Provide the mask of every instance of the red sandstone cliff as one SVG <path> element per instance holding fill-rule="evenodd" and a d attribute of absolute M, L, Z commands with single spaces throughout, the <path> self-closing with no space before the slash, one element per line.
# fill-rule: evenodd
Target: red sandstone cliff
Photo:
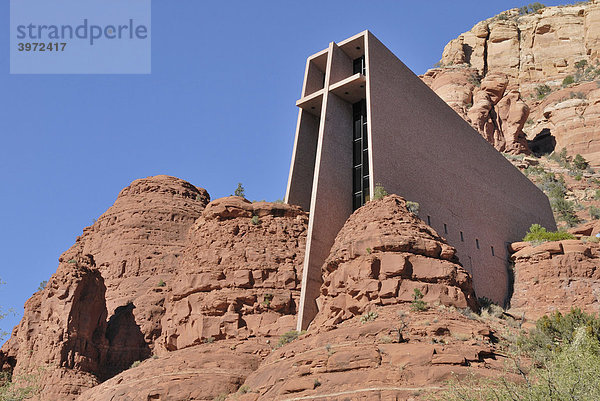
<path fill-rule="evenodd" d="M 556 142 L 557 150 L 565 147 L 572 156 L 579 153 L 596 166 L 600 165 L 600 139 L 595 128 L 598 124 L 600 94 L 594 81 L 600 77 L 600 4 L 593 0 L 583 4 L 545 8 L 535 13 L 520 15 L 517 9 L 511 10 L 477 24 L 469 31 L 448 43 L 440 61 L 441 67 L 430 70 L 421 78 L 499 150 L 511 153 L 528 153 L 525 137 L 531 141 L 539 134 L 538 141 L 529 144 L 535 149 L 541 140 L 551 134 Z"/>

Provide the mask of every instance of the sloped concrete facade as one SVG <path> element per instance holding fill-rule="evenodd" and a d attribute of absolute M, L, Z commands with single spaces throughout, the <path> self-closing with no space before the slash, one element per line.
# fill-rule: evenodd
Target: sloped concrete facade
<path fill-rule="evenodd" d="M 368 194 L 373 194 L 376 184 L 381 184 L 390 193 L 395 193 L 420 204 L 420 217 L 457 248 L 459 258 L 464 267 L 472 273 L 476 294 L 503 303 L 509 291 L 508 256 L 506 244 L 521 239 L 531 224 L 538 223 L 553 231 L 556 226 L 547 197 L 461 118 L 372 34 L 366 31 L 339 43 L 331 43 L 328 48 L 308 58 L 301 99 L 297 103 L 300 109 L 286 196 L 286 202 L 299 205 L 310 212 L 302 292 L 299 308 L 298 329 L 305 329 L 318 311 L 316 302 L 321 284 L 321 269 L 337 234 L 354 209 L 353 198 L 356 188 L 353 170 L 353 106 L 364 99 L 366 103 L 366 123 L 368 139 L 364 168 Z M 355 73 L 356 60 L 364 60 L 363 70 Z"/>

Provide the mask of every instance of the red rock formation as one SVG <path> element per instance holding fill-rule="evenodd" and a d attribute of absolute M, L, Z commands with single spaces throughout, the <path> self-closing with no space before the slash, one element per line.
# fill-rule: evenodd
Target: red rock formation
<path fill-rule="evenodd" d="M 600 139 L 595 130 L 600 114 L 600 93 L 595 82 L 600 76 L 600 3 L 596 0 L 572 5 L 545 8 L 536 13 L 520 15 L 516 8 L 479 23 L 446 45 L 440 62 L 443 67 L 430 70 L 422 78 L 443 99 L 478 130 L 483 136 L 499 150 L 511 153 L 526 153 L 525 137 L 531 141 L 539 134 L 546 138 L 551 134 L 558 150 L 566 148 L 570 155 L 580 154 L 595 167 L 600 166 Z M 485 94 L 465 82 L 470 82 L 475 74 L 483 77 L 484 82 L 491 76 L 504 76 L 507 99 L 488 99 Z"/>
<path fill-rule="evenodd" d="M 190 230 L 189 241 L 184 254 L 181 272 L 173 283 L 173 294 L 166 307 L 168 311 L 163 320 L 164 334 L 162 344 L 168 350 L 180 349 L 198 344 L 209 338 L 217 339 L 280 334 L 294 327 L 296 307 L 298 303 L 308 217 L 299 207 L 282 204 L 261 202 L 253 203 L 238 197 L 228 197 L 211 202 Z"/>
<path fill-rule="evenodd" d="M 168 351 L 124 372 L 82 395 L 78 400 L 102 400 L 128 396 L 132 400 L 164 399 L 177 400 L 199 399 L 206 400 L 229 394 L 228 399 L 249 400 L 270 400 L 319 395 L 333 400 L 368 396 L 404 398 L 418 390 L 436 389 L 454 373 L 486 375 L 498 372 L 503 362 L 496 361 L 490 326 L 475 319 L 467 306 L 476 307 L 469 276 L 456 262 L 455 250 L 431 229 L 407 210 L 403 198 L 390 195 L 382 200 L 370 202 L 353 214 L 339 234 L 324 267 L 325 278 L 320 301 L 322 309 L 316 320 L 327 324 L 312 324 L 307 335 L 281 348 L 271 336 L 291 328 L 295 318 L 288 302 L 297 298 L 307 215 L 292 206 L 248 202 L 235 196 L 210 202 L 191 229 L 183 260 L 185 271 L 173 285 L 172 296 L 166 304 L 163 344 Z M 414 288 L 421 288 L 429 309 L 421 312 L 410 310 Z M 357 309 L 343 307 L 338 311 L 329 307 L 347 294 L 355 301 Z M 362 323 L 360 315 L 364 310 L 372 314 Z M 274 294 L 268 303 L 263 302 L 265 293 Z M 242 382 L 244 391 L 236 392 Z M 465 308 L 462 315 L 455 307 Z"/>
<path fill-rule="evenodd" d="M 455 249 L 449 245 L 436 232 L 407 210 L 405 200 L 396 195 L 390 195 L 381 200 L 369 202 L 351 216 L 337 236 L 330 254 L 323 267 L 323 284 L 321 288 L 321 295 L 317 301 L 320 311 L 314 322 L 314 326 L 333 325 L 382 305 L 412 302 L 415 288 L 423 292 L 423 301 L 461 308 L 477 308 L 470 276 L 457 262 Z"/>
<path fill-rule="evenodd" d="M 113 206 L 79 237 L 74 245 L 59 258 L 59 268 L 44 290 L 35 294 L 26 304 L 24 317 L 0 352 L 0 366 L 19 376 L 44 368 L 43 377 L 45 400 L 70 400 L 85 389 L 128 368 L 132 362 L 150 357 L 153 342 L 161 333 L 160 321 L 164 312 L 165 288 L 156 286 L 161 279 L 169 283 L 177 273 L 188 230 L 204 208 L 209 199 L 206 191 L 174 177 L 158 176 L 134 181 L 130 186 L 122 190 Z"/>
<path fill-rule="evenodd" d="M 88 256 L 61 262 L 57 271 L 50 279 L 45 289 L 36 293 L 27 301 L 23 319 L 14 330 L 11 338 L 0 350 L 0 366 L 5 370 L 12 370 L 13 377 L 33 376 L 47 400 L 69 400 L 86 389 L 98 384 L 97 374 L 103 370 L 108 346 L 105 336 L 107 311 L 104 298 L 105 290 L 103 279 Z"/>
<path fill-rule="evenodd" d="M 444 382 L 455 376 L 462 377 L 472 374 L 486 376 L 498 374 L 502 371 L 503 361 L 495 359 L 494 346 L 490 340 L 492 332 L 486 324 L 466 317 L 451 308 L 437 307 L 425 312 L 410 311 L 409 305 L 396 305 L 378 307 L 374 320 L 362 322 L 359 316 L 337 325 L 331 330 L 320 330 L 312 326 L 306 335 L 288 345 L 274 351 L 243 384 L 250 393 L 243 400 L 284 400 L 323 399 L 339 401 L 348 400 L 399 400 L 416 399 L 415 395 L 426 394 L 443 386 Z"/>
<path fill-rule="evenodd" d="M 214 400 L 221 396 L 236 392 L 249 374 L 257 368 L 264 355 L 270 351 L 270 347 L 264 341 L 246 340 L 242 341 L 226 341 L 187 348 L 166 354 L 158 358 L 151 358 L 92 389 L 81 395 L 79 401 L 134 400 Z"/>
<path fill-rule="evenodd" d="M 146 343 L 150 344 L 161 335 L 160 321 L 164 312 L 165 290 L 157 285 L 162 281 L 168 284 L 176 277 L 185 245 L 188 230 L 200 214 L 210 199 L 206 191 L 177 178 L 165 176 L 158 176 L 137 180 L 121 191 L 116 201 L 98 220 L 95 224 L 87 228 L 72 249 L 66 252 L 61 258 L 68 260 L 72 251 L 93 255 L 95 262 L 105 281 L 107 289 L 106 298 L 109 317 L 113 315 L 118 308 L 133 304 L 134 308 L 131 312 L 144 337 Z"/>
<path fill-rule="evenodd" d="M 514 154 L 531 154 L 523 128 L 529 116 L 529 107 L 522 99 L 519 91 L 513 88 L 508 90 L 508 77 L 500 73 L 488 74 L 479 82 L 479 73 L 472 67 L 463 68 L 432 69 L 421 77 L 432 89 L 491 144 L 499 151 Z"/>
<path fill-rule="evenodd" d="M 565 240 L 561 241 L 548 242 L 535 246 L 529 243 L 514 243 L 511 247 L 515 253 L 511 256 L 515 263 L 514 270 L 514 291 L 511 301 L 511 313 L 520 315 L 524 314 L 527 319 L 534 320 L 544 315 L 555 311 L 568 312 L 574 306 L 590 313 L 600 313 L 600 272 L 598 268 L 600 261 L 600 245 L 596 243 L 584 242 L 580 240 Z"/>

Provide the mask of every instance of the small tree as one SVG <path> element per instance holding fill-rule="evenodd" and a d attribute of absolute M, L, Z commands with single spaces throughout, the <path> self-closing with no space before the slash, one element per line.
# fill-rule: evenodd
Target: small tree
<path fill-rule="evenodd" d="M 411 309 L 414 311 L 425 311 L 427 308 L 427 303 L 422 300 L 424 296 L 420 290 L 416 288 L 414 288 L 413 300 L 411 304 Z"/>
<path fill-rule="evenodd" d="M 41 291 L 44 290 L 48 282 L 49 281 L 45 280 L 41 282 L 40 283 L 38 287 L 37 291 Z"/>
<path fill-rule="evenodd" d="M 236 190 L 234 191 L 234 195 L 240 197 L 245 198 L 245 189 L 242 184 L 243 183 L 238 183 Z"/>
<path fill-rule="evenodd" d="M 569 75 L 563 79 L 562 86 L 565 87 L 569 85 L 574 83 L 575 80 L 573 76 L 571 75 Z"/>
<path fill-rule="evenodd" d="M 573 164 L 577 170 L 584 170 L 587 168 L 589 163 L 579 154 L 576 154 L 576 155 L 573 160 Z"/>
<path fill-rule="evenodd" d="M 541 100 L 547 96 L 552 91 L 550 87 L 549 86 L 544 84 L 545 85 L 540 85 L 535 88 L 535 90 L 538 100 Z"/>
<path fill-rule="evenodd" d="M 387 197 L 388 193 L 385 189 L 382 184 L 378 183 L 375 185 L 374 192 L 372 199 L 374 200 L 378 200 L 383 199 L 386 195 Z"/>

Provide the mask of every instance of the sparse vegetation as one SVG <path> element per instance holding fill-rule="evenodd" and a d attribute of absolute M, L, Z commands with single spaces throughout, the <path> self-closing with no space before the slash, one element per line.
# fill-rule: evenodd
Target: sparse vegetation
<path fill-rule="evenodd" d="M 372 249 L 369 247 L 367 247 L 366 250 L 367 254 L 372 254 Z"/>
<path fill-rule="evenodd" d="M 137 360 L 138 361 L 134 361 L 130 367 L 130 369 L 138 367 L 141 363 L 141 361 Z"/>
<path fill-rule="evenodd" d="M 552 92 L 552 90 L 548 85 L 544 84 L 545 85 L 540 85 L 535 88 L 535 92 L 538 100 L 541 100 L 545 98 L 548 94 Z"/>
<path fill-rule="evenodd" d="M 498 305 L 489 299 L 485 297 L 479 297 L 478 301 L 481 308 L 481 313 L 482 317 L 490 316 L 501 320 L 504 316 L 504 310 Z"/>
<path fill-rule="evenodd" d="M 204 341 L 204 343 L 208 343 L 209 344 L 214 343 L 215 339 L 216 338 L 211 336 L 207 338 Z"/>
<path fill-rule="evenodd" d="M 510 381 L 503 377 L 495 379 L 478 379 L 474 377 L 458 380 L 456 378 L 449 382 L 449 390 L 437 394 L 433 399 L 455 401 L 532 401 L 551 400 L 556 401 L 579 400 L 600 400 L 600 387 L 597 382 L 600 377 L 600 319 L 575 309 L 565 315 L 558 312 L 550 316 L 545 316 L 537 321 L 536 328 L 529 333 L 520 336 L 515 345 L 509 344 L 509 356 L 514 365 L 509 372 L 520 376 L 521 380 L 517 382 Z M 533 361 L 532 366 L 524 367 L 521 361 L 523 356 Z"/>
<path fill-rule="evenodd" d="M 576 154 L 576 155 L 573 159 L 573 165 L 576 169 L 581 170 L 586 170 L 589 164 L 580 154 Z"/>
<path fill-rule="evenodd" d="M 569 75 L 563 79 L 562 86 L 565 87 L 569 85 L 574 83 L 575 81 L 573 75 Z"/>
<path fill-rule="evenodd" d="M 45 280 L 41 282 L 40 281 L 39 287 L 38 285 L 37 291 L 41 291 L 44 290 L 48 282 L 49 281 Z"/>
<path fill-rule="evenodd" d="M 564 199 L 556 198 L 551 200 L 551 206 L 554 212 L 558 215 L 558 219 L 566 223 L 568 227 L 573 227 L 581 222 L 575 213 L 575 206 L 574 202 Z"/>
<path fill-rule="evenodd" d="M 378 318 L 378 313 L 372 311 L 370 312 L 365 313 L 361 316 L 360 320 L 362 324 L 372 321 L 373 321 Z"/>
<path fill-rule="evenodd" d="M 314 379 L 313 388 L 317 388 L 317 387 L 321 386 L 321 382 L 318 379 Z"/>
<path fill-rule="evenodd" d="M 477 74 L 473 74 L 468 78 L 468 82 L 477 87 L 480 87 L 481 85 L 481 77 Z"/>
<path fill-rule="evenodd" d="M 251 218 L 251 223 L 254 225 L 258 225 L 260 224 L 260 220 L 258 216 L 257 217 L 256 215 Z"/>
<path fill-rule="evenodd" d="M 39 394 L 41 389 L 40 382 L 43 368 L 38 368 L 36 372 L 29 374 L 20 375 L 16 377 L 12 376 L 9 372 L 0 372 L 0 401 L 20 401 L 32 399 Z"/>
<path fill-rule="evenodd" d="M 238 183 L 237 187 L 234 192 L 234 195 L 237 196 L 244 198 L 245 198 L 245 189 L 242 183 Z"/>
<path fill-rule="evenodd" d="M 227 397 L 227 394 L 222 394 L 224 393 L 220 394 L 214 398 L 213 397 L 213 401 L 225 401 Z"/>
<path fill-rule="evenodd" d="M 238 389 L 237 393 L 240 394 L 245 394 L 250 392 L 251 391 L 249 386 L 247 385 L 243 385 Z"/>
<path fill-rule="evenodd" d="M 590 218 L 594 220 L 600 219 L 600 208 L 594 206 L 590 206 L 589 209 Z"/>
<path fill-rule="evenodd" d="M 573 235 L 567 232 L 563 231 L 557 231 L 555 232 L 547 231 L 547 229 L 538 224 L 532 224 L 528 232 L 523 239 L 523 241 L 534 242 L 540 242 L 556 241 L 570 239 L 576 239 Z"/>
<path fill-rule="evenodd" d="M 519 10 L 519 15 L 523 15 L 531 13 L 535 13 L 540 10 L 546 7 L 545 5 L 538 2 L 536 2 L 530 4 L 526 6 L 522 6 Z"/>
<path fill-rule="evenodd" d="M 418 215 L 420 210 L 420 204 L 416 202 L 412 201 L 406 201 L 406 206 L 409 212 L 413 213 L 414 215 Z"/>
<path fill-rule="evenodd" d="M 427 304 L 423 300 L 424 295 L 422 293 L 419 289 L 415 288 L 413 292 L 413 300 L 411 304 L 411 309 L 414 311 L 425 311 L 427 308 Z"/>
<path fill-rule="evenodd" d="M 73 264 L 77 263 L 78 262 L 74 259 L 71 259 L 67 262 Z"/>
<path fill-rule="evenodd" d="M 271 304 L 271 302 L 273 298 L 273 294 L 268 293 L 264 295 L 262 305 L 266 307 L 267 309 Z"/>
<path fill-rule="evenodd" d="M 304 334 L 305 332 L 304 330 L 300 332 L 299 332 L 295 330 L 290 330 L 292 331 L 287 332 L 280 336 L 277 346 L 277 348 L 281 347 L 297 339 L 299 336 Z"/>
<path fill-rule="evenodd" d="M 157 284 L 157 287 L 165 287 L 166 285 L 166 284 L 161 278 Z"/>
<path fill-rule="evenodd" d="M 523 171 L 526 176 L 537 176 L 536 181 L 538 186 L 549 198 L 552 209 L 556 216 L 557 220 L 565 222 L 567 226 L 572 227 L 580 223 L 580 219 L 576 215 L 575 210 L 578 206 L 572 201 L 566 199 L 565 197 L 567 190 L 564 178 L 561 174 L 557 179 L 554 173 L 545 171 L 542 167 L 529 167 Z M 566 150 L 563 148 L 559 154 L 553 153 L 550 158 L 558 162 L 565 167 L 570 169 L 572 175 L 576 177 L 580 172 L 574 170 L 566 155 Z"/>
<path fill-rule="evenodd" d="M 378 183 L 375 186 L 373 195 L 372 199 L 374 200 L 378 200 L 383 199 L 386 195 L 387 197 L 388 193 L 385 189 L 382 184 Z"/>

